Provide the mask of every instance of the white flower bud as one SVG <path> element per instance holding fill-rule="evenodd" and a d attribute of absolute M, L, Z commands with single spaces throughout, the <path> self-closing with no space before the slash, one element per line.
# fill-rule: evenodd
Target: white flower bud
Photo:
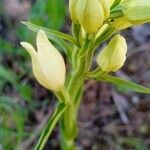
<path fill-rule="evenodd" d="M 75 7 L 75 12 L 79 22 L 87 33 L 93 33 L 97 32 L 97 31 L 101 26 L 106 18 L 108 17 L 110 12 L 108 3 L 106 1 L 102 0 L 78 0 Z"/>

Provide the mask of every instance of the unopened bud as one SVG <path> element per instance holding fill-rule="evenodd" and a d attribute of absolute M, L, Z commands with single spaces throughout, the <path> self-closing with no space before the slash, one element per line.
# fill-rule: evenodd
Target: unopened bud
<path fill-rule="evenodd" d="M 46 88 L 55 91 L 59 91 L 64 87 L 65 77 L 66 70 L 64 60 L 63 58 L 56 48 L 50 43 L 45 34 L 44 31 L 40 30 L 37 35 L 36 43 L 37 45 L 37 51 L 35 50 L 31 44 L 25 42 L 21 42 L 21 45 L 28 51 L 31 56 L 32 62 L 32 67 L 35 77 L 40 84 Z"/>
<path fill-rule="evenodd" d="M 150 22 L 150 0 L 124 0 L 120 5 L 123 9 L 124 16 L 131 24 L 136 25 L 142 24 L 145 23 Z"/>
<path fill-rule="evenodd" d="M 126 59 L 127 47 L 126 41 L 125 40 L 122 36 L 118 35 L 114 37 L 110 42 L 100 53 L 97 58 L 97 63 L 101 68 L 104 72 L 114 72 L 121 68 L 123 65 Z"/>
<path fill-rule="evenodd" d="M 76 3 L 76 7 L 75 9 L 76 15 L 80 24 L 83 26 L 84 30 L 88 33 L 93 33 L 97 32 L 98 28 L 100 28 L 103 23 L 105 19 L 107 17 L 109 13 L 109 8 L 108 10 L 107 4 L 106 2 L 102 2 L 102 0 L 78 0 L 77 5 Z M 106 17 L 104 16 L 106 15 Z"/>

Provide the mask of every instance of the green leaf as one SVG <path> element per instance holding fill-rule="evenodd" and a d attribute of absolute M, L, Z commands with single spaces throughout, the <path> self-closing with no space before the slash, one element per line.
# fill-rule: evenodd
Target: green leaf
<path fill-rule="evenodd" d="M 145 93 L 150 94 L 150 88 L 142 87 L 144 86 L 139 85 L 127 80 L 121 78 L 108 75 L 106 75 L 104 76 L 99 80 L 107 82 L 114 84 L 118 86 L 126 89 L 136 91 L 134 92 Z"/>
<path fill-rule="evenodd" d="M 47 124 L 42 132 L 41 136 L 35 148 L 35 150 L 41 150 L 45 147 L 44 146 L 48 139 L 55 126 L 63 113 L 67 107 L 68 106 L 62 103 L 61 103 L 59 104 L 58 104 L 53 115 L 52 116 L 49 120 Z"/>
<path fill-rule="evenodd" d="M 22 21 L 21 23 L 25 25 L 31 30 L 35 32 L 37 32 L 41 29 L 45 31 L 48 37 L 55 42 L 56 39 L 54 38 L 58 37 L 68 41 L 72 43 L 76 44 L 76 43 L 75 39 L 71 36 L 61 32 L 55 30 L 49 29 L 45 27 L 41 26 L 39 26 L 30 22 Z"/>
<path fill-rule="evenodd" d="M 72 49 L 70 47 L 63 39 L 68 40 L 70 42 L 75 44 L 76 42 L 74 38 L 73 37 L 66 34 L 62 33 L 58 31 L 53 30 L 40 26 L 38 26 L 32 23 L 28 22 L 22 21 L 23 24 L 27 26 L 31 31 L 32 29 L 32 31 L 37 33 L 40 29 L 44 30 L 44 31 L 50 40 L 51 40 L 60 46 L 64 51 L 68 57 L 70 57 L 72 52 Z"/>

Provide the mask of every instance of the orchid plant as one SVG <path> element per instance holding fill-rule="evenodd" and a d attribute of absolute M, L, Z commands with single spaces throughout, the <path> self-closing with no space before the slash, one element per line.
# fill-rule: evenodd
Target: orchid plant
<path fill-rule="evenodd" d="M 78 115 L 78 111 L 82 98 L 85 80 L 95 79 L 93 80 L 106 82 L 137 92 L 150 94 L 150 89 L 136 84 L 130 81 L 117 77 L 111 75 L 111 72 L 115 72 L 123 66 L 126 60 L 127 46 L 125 38 L 119 34 L 119 31 L 135 25 L 139 25 L 150 21 L 150 0 L 69 0 L 69 9 L 72 22 L 71 34 L 70 35 L 33 24 L 29 22 L 21 22 L 25 25 L 32 31 L 37 32 L 37 36 L 36 40 L 37 50 L 30 44 L 26 42 L 21 42 L 21 44 L 28 52 L 31 55 L 33 72 L 35 77 L 40 84 L 47 89 L 52 91 L 58 100 L 58 103 L 53 114 L 49 119 L 42 132 L 37 144 L 35 146 L 35 150 L 42 150 L 44 147 L 49 137 L 57 123 L 59 123 L 60 135 L 60 143 L 62 150 L 76 150 L 77 148 L 75 143 L 78 133 L 77 119 Z M 96 58 L 97 68 L 92 71 L 92 64 L 94 60 L 95 50 L 104 42 L 111 38 L 112 38 L 106 47 L 102 48 Z M 52 44 L 51 41 L 60 47 L 64 52 L 67 58 L 66 62 L 69 66 L 66 70 L 66 65 L 62 55 Z"/>

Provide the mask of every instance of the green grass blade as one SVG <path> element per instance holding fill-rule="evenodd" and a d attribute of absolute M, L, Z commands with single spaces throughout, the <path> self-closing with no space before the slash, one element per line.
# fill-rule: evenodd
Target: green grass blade
<path fill-rule="evenodd" d="M 121 78 L 108 75 L 105 75 L 105 76 L 100 79 L 100 80 L 108 82 L 116 85 L 123 88 L 137 92 L 141 93 L 145 93 L 150 94 L 150 88 L 142 87 L 144 86 L 139 85 L 127 80 Z"/>
<path fill-rule="evenodd" d="M 68 106 L 62 103 L 61 104 L 57 104 L 59 105 L 57 106 L 55 111 L 51 118 L 49 120 L 47 124 L 42 132 L 41 136 L 34 150 L 42 150 L 48 139 L 55 126 L 63 113 L 67 107 Z"/>

